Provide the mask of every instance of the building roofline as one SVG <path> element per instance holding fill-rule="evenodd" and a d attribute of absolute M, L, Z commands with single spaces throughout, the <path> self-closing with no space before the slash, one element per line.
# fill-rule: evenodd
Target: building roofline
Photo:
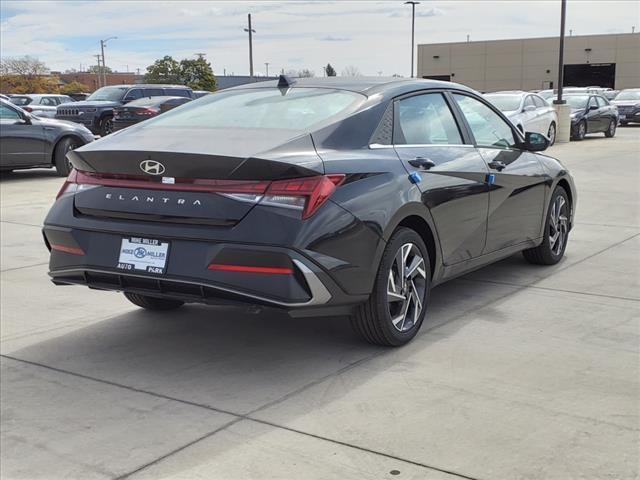
<path fill-rule="evenodd" d="M 511 38 L 482 40 L 462 41 L 431 43 L 422 43 L 418 44 L 418 47 L 425 46 L 463 44 L 476 43 L 491 43 L 509 41 L 519 41 L 538 40 L 559 39 L 559 35 L 555 36 Z M 640 32 L 612 33 L 593 34 L 565 36 L 565 40 L 573 38 L 599 37 L 610 36 L 640 36 Z"/>

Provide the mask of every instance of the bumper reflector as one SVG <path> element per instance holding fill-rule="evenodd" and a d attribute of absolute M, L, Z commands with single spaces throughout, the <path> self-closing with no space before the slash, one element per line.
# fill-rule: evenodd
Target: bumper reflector
<path fill-rule="evenodd" d="M 83 256 L 85 253 L 80 247 L 76 247 L 59 244 L 50 243 L 50 247 L 54 250 L 70 254 Z"/>
<path fill-rule="evenodd" d="M 286 267 L 268 267 L 258 266 L 236 265 L 212 263 L 208 267 L 209 270 L 235 272 L 254 273 L 275 274 L 293 274 L 293 269 Z"/>

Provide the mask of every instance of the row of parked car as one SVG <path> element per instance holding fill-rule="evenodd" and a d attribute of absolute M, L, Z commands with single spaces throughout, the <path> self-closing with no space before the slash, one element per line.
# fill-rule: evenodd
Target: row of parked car
<path fill-rule="evenodd" d="M 582 140 L 586 134 L 601 132 L 607 137 L 614 137 L 618 124 L 640 123 L 640 89 L 629 89 L 618 91 L 611 101 L 604 95 L 612 90 L 598 87 L 563 88 L 563 98 L 571 108 L 571 139 Z M 558 93 L 553 90 L 546 90 L 541 92 L 504 91 L 485 94 L 486 98 L 505 114 L 519 130 L 541 133 L 547 136 L 551 144 L 555 143 L 558 121 L 557 114 L 551 103 Z"/>

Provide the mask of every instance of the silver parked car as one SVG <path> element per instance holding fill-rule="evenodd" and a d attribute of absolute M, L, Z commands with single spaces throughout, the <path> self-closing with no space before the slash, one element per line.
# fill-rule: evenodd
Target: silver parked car
<path fill-rule="evenodd" d="M 507 116 L 517 128 L 524 132 L 534 132 L 548 136 L 551 146 L 555 141 L 558 121 L 555 109 L 540 96 L 537 94 L 521 91 L 503 91 L 485 94 L 485 97 Z"/>
<path fill-rule="evenodd" d="M 66 95 L 52 94 L 18 94 L 10 96 L 10 101 L 24 110 L 40 117 L 55 118 L 57 106 L 65 103 L 74 102 L 74 99 Z"/>
<path fill-rule="evenodd" d="M 640 123 L 640 88 L 636 88 L 632 89 L 627 89 L 621 90 L 615 98 L 610 102 L 617 107 L 619 114 L 619 120 L 621 125 L 626 125 L 629 123 Z"/>

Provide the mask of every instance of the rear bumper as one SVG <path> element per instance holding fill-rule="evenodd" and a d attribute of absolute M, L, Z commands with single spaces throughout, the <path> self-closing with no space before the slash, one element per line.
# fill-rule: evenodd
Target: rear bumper
<path fill-rule="evenodd" d="M 137 293 L 154 297 L 178 299 L 190 303 L 256 305 L 272 307 L 288 310 L 295 316 L 348 313 L 354 305 L 366 300 L 366 296 L 346 294 L 324 269 L 296 250 L 282 247 L 213 242 L 172 238 L 159 238 L 170 243 L 165 274 L 154 274 L 139 270 L 121 270 L 117 268 L 122 239 L 132 236 L 46 225 L 43 230 L 45 241 L 51 251 L 49 276 L 55 285 L 82 285 L 97 289 Z M 222 258 L 240 263 L 253 256 L 274 259 L 281 264 L 290 265 L 291 274 L 282 274 L 210 270 L 207 265 Z M 71 248 L 75 253 L 50 248 L 52 244 Z"/>

